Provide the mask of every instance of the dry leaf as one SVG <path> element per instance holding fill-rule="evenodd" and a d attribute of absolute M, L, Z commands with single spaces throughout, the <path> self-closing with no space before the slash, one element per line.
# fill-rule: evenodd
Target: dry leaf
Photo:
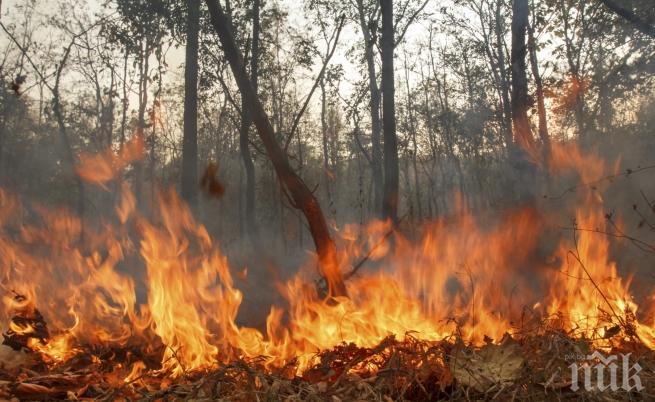
<path fill-rule="evenodd" d="M 463 348 L 458 349 L 451 357 L 450 369 L 454 378 L 461 384 L 470 386 L 480 392 L 485 392 L 495 385 L 511 385 L 520 375 L 524 360 L 518 345 L 509 338 L 500 345 L 488 344 L 477 351 Z"/>

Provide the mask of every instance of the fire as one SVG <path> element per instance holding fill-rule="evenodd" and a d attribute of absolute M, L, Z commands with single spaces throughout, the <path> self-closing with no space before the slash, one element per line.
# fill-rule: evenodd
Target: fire
<path fill-rule="evenodd" d="M 236 288 L 227 257 L 172 189 L 160 193 L 157 209 L 149 218 L 140 214 L 128 185 L 119 181 L 120 197 L 113 215 L 90 225 L 68 211 L 32 206 L 39 218 L 27 219 L 17 198 L 0 191 L 0 274 L 4 307 L 0 313 L 12 332 L 28 339 L 25 346 L 41 354 L 47 364 L 58 364 L 81 352 L 101 348 L 119 348 L 136 345 L 146 354 L 160 356 L 160 374 L 177 377 L 239 358 L 267 357 L 266 366 L 276 368 L 295 360 L 299 374 L 316 363 L 315 353 L 345 342 L 371 348 L 390 335 L 401 337 L 408 333 L 425 340 L 461 339 L 473 344 L 502 340 L 504 333 L 519 334 L 532 318 L 557 320 L 563 330 L 594 341 L 598 347 L 610 347 L 614 341 L 637 336 L 648 346 L 655 349 L 655 323 L 637 320 L 638 305 L 630 294 L 630 278 L 623 278 L 610 258 L 608 237 L 584 229 L 605 230 L 601 190 L 582 190 L 582 206 L 576 213 L 575 236 L 561 238 L 550 261 L 534 261 L 550 216 L 530 206 L 501 214 L 498 220 L 480 222 L 462 205 L 453 217 L 425 224 L 417 235 L 389 234 L 390 224 L 376 221 L 365 227 L 347 225 L 337 233 L 340 267 L 346 273 L 364 257 L 380 266 L 377 270 L 359 272 L 347 280 L 348 296 L 329 299 L 311 279 L 316 262 L 312 257 L 294 278 L 277 286 L 288 305 L 271 307 L 265 332 L 237 325 L 236 317 L 244 295 Z M 137 137 L 121 151 L 83 157 L 77 174 L 102 188 L 142 154 L 143 145 Z M 554 144 L 549 165 L 553 175 L 573 171 L 584 184 L 602 176 L 607 170 L 601 159 L 582 153 L 574 146 Z M 151 369 L 137 359 L 124 380 L 129 383 Z M 33 337 L 40 314 L 48 325 L 49 336 Z M 137 287 L 143 285 L 147 291 L 146 301 L 137 299 Z M 645 311 L 654 311 L 654 304 L 645 306 Z"/>

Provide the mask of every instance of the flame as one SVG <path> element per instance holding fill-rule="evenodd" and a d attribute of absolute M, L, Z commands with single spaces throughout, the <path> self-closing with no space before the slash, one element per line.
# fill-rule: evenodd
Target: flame
<path fill-rule="evenodd" d="M 45 362 L 51 364 L 56 364 L 61 363 L 73 357 L 82 350 L 76 347 L 73 339 L 69 334 L 65 333 L 56 336 L 50 339 L 46 342 L 33 338 L 29 338 L 27 346 L 31 349 L 41 354 Z"/>
<path fill-rule="evenodd" d="M 141 377 L 146 371 L 147 373 L 147 368 L 145 364 L 141 361 L 138 361 L 133 364 L 129 374 L 125 377 L 123 381 L 126 383 L 131 383 L 135 381 Z"/>
<path fill-rule="evenodd" d="M 630 278 L 621 276 L 609 253 L 609 238 L 585 229 L 604 230 L 602 188 L 582 190 L 574 235 L 562 237 L 551 258 L 535 261 L 540 241 L 553 216 L 530 206 L 501 214 L 496 220 L 480 221 L 463 205 L 450 217 L 424 224 L 418 234 L 407 236 L 392 234 L 389 222 L 373 222 L 367 226 L 347 225 L 337 232 L 338 268 L 347 273 L 364 257 L 378 265 L 378 269 L 359 272 L 346 282 L 348 297 L 327 298 L 311 279 L 317 256 L 312 256 L 293 279 L 276 285 L 287 305 L 271 307 L 264 332 L 235 323 L 243 295 L 235 286 L 228 260 L 203 226 L 195 221 L 189 209 L 172 190 L 160 192 L 156 210 L 148 217 L 140 214 L 128 185 L 119 182 L 121 195 L 114 214 L 90 224 L 66 210 L 54 210 L 35 205 L 25 208 L 35 211 L 38 219 L 26 218 L 18 198 L 0 190 L 0 283 L 4 305 L 0 315 L 15 333 L 27 336 L 35 331 L 31 325 L 12 322 L 12 317 L 39 309 L 52 335 L 46 340 L 30 338 L 27 347 L 41 354 L 47 364 L 58 364 L 93 346 L 116 347 L 139 345 L 146 353 L 159 354 L 161 361 L 160 373 L 176 377 L 239 358 L 267 357 L 265 364 L 272 369 L 295 361 L 298 375 L 316 362 L 316 352 L 346 342 L 369 348 L 390 335 L 401 337 L 408 333 L 428 341 L 457 337 L 474 344 L 500 340 L 505 333 L 521 334 L 526 324 L 526 315 L 555 320 L 568 333 L 593 340 L 598 347 L 609 347 L 636 334 L 646 346 L 655 349 L 655 322 L 637 320 L 639 306 L 630 294 Z M 142 153 L 143 144 L 138 136 L 121 151 L 83 157 L 77 174 L 103 188 Z M 553 175 L 575 173 L 584 184 L 608 173 L 606 163 L 592 154 L 585 154 L 572 144 L 553 144 L 549 165 Z M 140 377 L 147 368 L 138 360 L 124 380 L 128 383 Z M 147 298 L 137 299 L 137 286 L 147 289 Z M 622 328 L 619 337 L 608 337 L 614 327 Z M 655 304 L 651 299 L 643 310 L 655 312 Z"/>
<path fill-rule="evenodd" d="M 116 154 L 110 149 L 100 153 L 90 155 L 84 154 L 80 155 L 80 161 L 76 169 L 76 174 L 86 181 L 100 186 L 106 190 L 105 183 L 111 180 L 131 163 L 142 158 L 145 152 L 143 135 L 135 135 L 130 141 L 126 142 L 121 150 Z"/>
<path fill-rule="evenodd" d="M 552 91 L 555 98 L 555 106 L 552 111 L 561 114 L 573 109 L 578 102 L 579 104 L 579 99 L 587 92 L 591 85 L 589 78 L 580 77 L 579 75 L 570 74 L 557 90 Z"/>

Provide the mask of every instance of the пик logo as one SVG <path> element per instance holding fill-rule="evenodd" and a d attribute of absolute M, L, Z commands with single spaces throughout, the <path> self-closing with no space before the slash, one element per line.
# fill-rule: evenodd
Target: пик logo
<path fill-rule="evenodd" d="M 576 391 L 580 390 L 579 377 L 579 373 L 582 368 L 584 380 L 583 388 L 587 391 L 603 391 L 607 390 L 616 391 L 620 389 L 627 391 L 635 390 L 640 391 L 644 389 L 638 374 L 643 368 L 637 363 L 630 365 L 630 354 L 612 355 L 606 357 L 596 350 L 593 354 L 586 356 L 586 361 L 581 363 L 575 362 L 568 367 L 571 369 L 572 381 L 571 390 Z M 618 373 L 620 366 L 616 363 L 621 356 L 621 380 L 619 385 Z M 609 384 L 606 383 L 606 374 L 609 374 Z"/>

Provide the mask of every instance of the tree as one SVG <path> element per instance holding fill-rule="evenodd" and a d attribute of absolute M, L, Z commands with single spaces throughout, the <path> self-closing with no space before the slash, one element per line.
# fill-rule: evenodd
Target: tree
<path fill-rule="evenodd" d="M 512 116 L 514 128 L 514 142 L 525 150 L 532 150 L 534 146 L 534 140 L 527 112 L 530 107 L 530 98 L 528 94 L 528 85 L 526 71 L 527 67 L 526 62 L 527 49 L 526 42 L 526 34 L 529 13 L 528 0 L 513 0 L 512 35 L 511 61 L 512 81 Z"/>
<path fill-rule="evenodd" d="M 153 53 L 161 61 L 163 44 L 167 40 L 171 40 L 170 33 L 175 31 L 175 26 L 181 26 L 177 18 L 181 15 L 167 0 L 136 1 L 130 0 L 115 0 L 116 10 L 121 17 L 120 22 L 110 28 L 110 35 L 123 45 L 135 59 L 138 73 L 138 102 L 136 135 L 140 136 L 145 139 L 145 131 L 149 124 L 147 120 L 147 112 L 149 101 L 150 82 L 152 82 L 150 60 Z M 134 162 L 134 193 L 139 205 L 143 207 L 144 168 L 143 160 Z M 154 142 L 154 137 L 149 139 Z"/>
<path fill-rule="evenodd" d="M 528 44 L 531 69 L 535 84 L 537 101 L 537 108 L 539 123 L 538 128 L 539 136 L 547 153 L 550 143 L 545 103 L 543 83 L 540 71 L 537 55 L 537 47 L 535 35 L 535 30 L 536 18 L 533 17 L 533 21 L 527 26 L 528 34 Z M 533 6 L 533 16 L 537 16 L 536 15 Z"/>
<path fill-rule="evenodd" d="M 249 146 L 249 134 L 252 123 L 252 117 L 249 109 L 246 104 L 246 100 L 243 96 L 241 106 L 242 114 L 239 138 L 240 155 L 244 166 L 246 175 L 245 204 L 245 219 L 246 233 L 255 247 L 259 246 L 258 235 L 258 228 L 256 219 L 255 200 L 255 168 Z M 253 0 L 251 12 L 252 14 L 252 40 L 250 60 L 250 81 L 254 91 L 257 95 L 258 88 L 260 49 L 260 0 Z"/>
<path fill-rule="evenodd" d="M 384 184 L 382 161 L 382 146 L 381 141 L 382 125 L 380 115 L 381 94 L 378 85 L 374 49 L 377 39 L 376 34 L 377 24 L 372 16 L 368 16 L 364 4 L 364 0 L 357 0 L 357 14 L 364 41 L 364 51 L 368 75 L 368 83 L 370 95 L 370 102 L 369 107 L 371 123 L 371 146 L 370 163 L 372 171 L 373 185 L 373 194 L 374 214 L 378 215 L 381 212 Z"/>
<path fill-rule="evenodd" d="M 70 174 L 72 174 L 75 185 L 77 189 L 77 212 L 80 217 L 84 217 L 84 184 L 80 176 L 74 173 L 77 161 L 76 155 L 70 140 L 68 130 L 65 119 L 61 91 L 62 76 L 66 68 L 73 48 L 78 40 L 89 31 L 96 27 L 97 23 L 83 29 L 81 32 L 72 34 L 69 43 L 63 48 L 63 52 L 56 64 L 52 74 L 45 75 L 39 68 L 32 59 L 27 48 L 22 45 L 7 28 L 1 21 L 0 26 L 10 39 L 18 48 L 23 56 L 33 68 L 35 73 L 41 82 L 50 92 L 52 96 L 52 108 L 58 127 L 59 137 L 64 150 L 64 159 Z M 54 75 L 54 79 L 52 83 L 48 79 Z"/>
<path fill-rule="evenodd" d="M 398 219 L 399 177 L 395 108 L 394 51 L 395 43 L 393 9 L 393 0 L 381 0 L 382 26 L 382 38 L 381 42 L 382 56 L 382 77 L 383 111 L 384 160 L 384 174 L 383 217 L 397 223 Z"/>
<path fill-rule="evenodd" d="M 206 0 L 213 26 L 220 39 L 226 58 L 230 64 L 231 69 L 242 96 L 246 98 L 246 103 L 252 114 L 254 123 L 279 180 L 292 205 L 301 210 L 307 221 L 317 252 L 320 271 L 327 282 L 329 294 L 333 296 L 346 295 L 346 288 L 339 267 L 335 244 L 330 235 L 324 215 L 316 198 L 301 179 L 290 166 L 287 156 L 275 139 L 275 132 L 263 107 L 257 96 L 245 71 L 243 59 L 237 48 L 229 26 L 228 20 L 218 0 Z"/>
<path fill-rule="evenodd" d="M 198 141 L 197 137 L 198 131 L 198 45 L 200 25 L 200 0 L 187 0 L 187 16 L 185 70 L 184 124 L 182 160 L 181 190 L 182 196 L 191 206 L 197 206 L 198 186 Z"/>

